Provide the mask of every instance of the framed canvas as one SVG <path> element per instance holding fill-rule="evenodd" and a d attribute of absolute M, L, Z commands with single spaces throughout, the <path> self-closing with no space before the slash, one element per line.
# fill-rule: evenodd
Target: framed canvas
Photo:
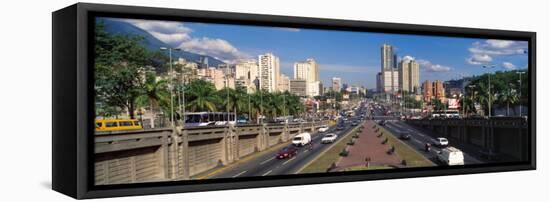
<path fill-rule="evenodd" d="M 79 3 L 53 12 L 53 102 L 53 189 L 75 198 L 90 198 L 342 182 L 527 170 L 536 169 L 535 137 L 536 109 L 536 34 L 531 32 L 373 22 L 159 8 Z"/>

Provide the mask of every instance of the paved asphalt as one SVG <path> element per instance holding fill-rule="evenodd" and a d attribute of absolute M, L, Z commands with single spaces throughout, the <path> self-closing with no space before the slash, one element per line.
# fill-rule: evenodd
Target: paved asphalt
<path fill-rule="evenodd" d="M 436 147 L 432 146 L 430 152 L 425 152 L 425 144 L 428 142 L 432 142 L 435 138 L 426 133 L 415 128 L 411 126 L 400 120 L 392 120 L 386 119 L 386 123 L 384 127 L 386 129 L 393 133 L 398 138 L 400 137 L 397 135 L 401 132 L 408 132 L 412 137 L 408 140 L 402 140 L 406 143 L 413 148 L 418 150 L 422 154 L 436 164 L 441 165 L 441 163 L 437 161 L 437 153 L 440 149 Z M 464 157 L 464 165 L 479 164 L 483 163 L 483 162 L 473 157 L 463 150 L 462 150 Z M 375 110 L 375 115 L 380 115 L 383 113 L 379 110 Z M 449 141 L 449 146 L 453 146 L 453 142 Z"/>
<path fill-rule="evenodd" d="M 331 127 L 326 133 L 313 133 L 312 136 L 313 147 L 311 150 L 308 146 L 300 147 L 299 146 L 297 155 L 296 155 L 291 158 L 280 159 L 276 158 L 276 154 L 281 150 L 272 151 L 255 158 L 246 162 L 241 162 L 235 166 L 227 169 L 209 178 L 229 178 L 242 177 L 259 176 L 282 175 L 294 174 L 301 168 L 325 150 L 330 147 L 331 144 L 321 144 L 322 137 L 327 133 L 336 133 L 338 136 L 337 140 L 352 129 L 351 123 L 352 119 L 346 122 L 344 130 L 339 131 L 335 130 L 336 126 Z"/>

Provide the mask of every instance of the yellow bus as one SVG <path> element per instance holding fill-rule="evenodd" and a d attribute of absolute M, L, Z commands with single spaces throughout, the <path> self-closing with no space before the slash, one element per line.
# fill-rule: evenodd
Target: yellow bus
<path fill-rule="evenodd" d="M 110 120 L 96 120 L 95 129 L 97 131 L 107 131 L 126 130 L 133 130 L 140 129 L 144 128 L 140 124 L 138 120 L 134 119 L 114 119 Z"/>

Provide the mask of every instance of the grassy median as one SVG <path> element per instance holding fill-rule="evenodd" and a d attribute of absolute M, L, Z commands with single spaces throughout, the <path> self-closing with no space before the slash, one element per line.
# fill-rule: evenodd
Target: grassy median
<path fill-rule="evenodd" d="M 340 152 L 346 147 L 348 142 L 352 139 L 354 133 L 357 131 L 358 127 L 353 129 L 342 138 L 340 138 L 337 142 L 333 143 L 332 147 L 328 149 L 325 153 L 322 153 L 320 157 L 316 159 L 311 163 L 301 170 L 299 173 L 322 173 L 326 172 L 329 167 L 338 160 L 340 156 Z"/>
<path fill-rule="evenodd" d="M 407 165 L 406 167 L 426 167 L 435 166 L 435 164 L 431 161 L 425 157 L 416 150 L 400 140 L 386 129 L 382 127 L 378 126 L 384 135 L 380 139 L 388 138 L 388 144 L 387 142 L 388 147 L 394 146 L 396 154 L 402 159 L 406 161 Z"/>

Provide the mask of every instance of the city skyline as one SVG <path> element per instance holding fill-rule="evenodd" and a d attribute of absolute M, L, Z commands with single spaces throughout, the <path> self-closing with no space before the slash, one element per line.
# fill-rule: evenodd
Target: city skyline
<path fill-rule="evenodd" d="M 490 72 L 505 70 L 520 69 L 527 68 L 527 42 L 484 39 L 392 34 L 288 28 L 233 25 L 145 20 L 114 19 L 127 22 L 149 33 L 158 39 L 172 46 L 195 53 L 209 55 L 226 62 L 233 63 L 241 59 L 257 59 L 258 55 L 270 52 L 280 57 L 280 74 L 293 75 L 294 64 L 308 58 L 314 58 L 319 65 L 320 73 L 320 80 L 324 85 L 331 84 L 331 77 L 341 77 L 345 83 L 361 86 L 371 89 L 376 87 L 376 75 L 381 68 L 380 53 L 380 46 L 385 43 L 393 45 L 396 56 L 396 64 L 403 58 L 414 58 L 420 65 L 420 80 L 450 80 L 465 76 L 480 75 L 489 70 L 482 68 L 483 64 L 497 65 Z"/>

